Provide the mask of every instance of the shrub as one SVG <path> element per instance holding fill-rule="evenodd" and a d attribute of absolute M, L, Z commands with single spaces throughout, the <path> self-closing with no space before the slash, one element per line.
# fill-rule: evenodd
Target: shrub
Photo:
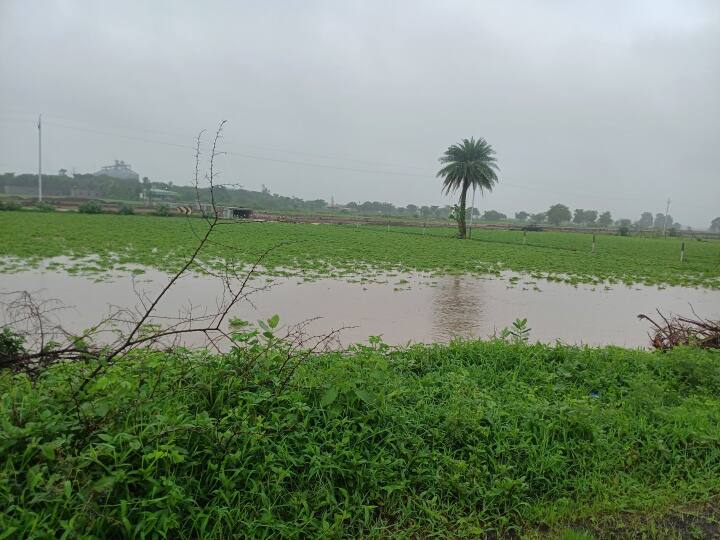
<path fill-rule="evenodd" d="M 39 202 L 34 205 L 34 209 L 37 211 L 44 212 L 52 212 L 56 210 L 56 209 L 52 204 L 42 201 L 44 202 Z"/>
<path fill-rule="evenodd" d="M 123 204 L 118 211 L 118 214 L 125 215 L 132 215 L 135 213 L 133 207 L 129 205 L 125 204 Z"/>
<path fill-rule="evenodd" d="M 20 208 L 22 208 L 20 204 L 13 200 L 8 200 L 6 201 L 0 201 L 0 211 L 17 211 L 22 209 Z"/>
<path fill-rule="evenodd" d="M 171 215 L 169 206 L 166 204 L 161 204 L 156 208 L 155 213 L 156 216 L 164 217 L 168 217 Z"/>
<path fill-rule="evenodd" d="M 533 527 L 631 508 L 650 512 L 671 501 L 688 502 L 716 493 L 720 471 L 720 403 L 716 354 L 687 348 L 670 355 L 614 348 L 585 348 L 490 341 L 391 349 L 376 339 L 342 353 L 308 356 L 304 365 L 289 367 L 283 349 L 253 345 L 255 332 L 245 332 L 243 321 L 234 321 L 236 342 L 246 344 L 220 357 L 208 353 L 139 351 L 108 368 L 77 395 L 77 385 L 96 365 L 94 361 L 58 364 L 35 379 L 0 371 L 0 530 L 21 537 L 54 538 L 59 530 L 70 538 L 114 537 L 203 538 L 292 538 L 429 537 L 446 538 L 519 537 Z M 262 331 L 269 332 L 278 322 L 272 319 Z M 294 374 L 287 386 L 285 372 L 289 369 Z"/>
<path fill-rule="evenodd" d="M 13 332 L 5 326 L 0 333 L 0 367 L 6 367 L 11 365 L 16 358 L 25 352 L 24 345 L 25 338 Z"/>
<path fill-rule="evenodd" d="M 629 236 L 629 228 L 626 226 L 620 226 L 618 230 L 618 235 L 621 236 Z"/>
<path fill-rule="evenodd" d="M 102 208 L 97 202 L 93 201 L 87 201 L 79 205 L 78 210 L 79 213 L 90 214 L 98 214 L 102 213 Z"/>

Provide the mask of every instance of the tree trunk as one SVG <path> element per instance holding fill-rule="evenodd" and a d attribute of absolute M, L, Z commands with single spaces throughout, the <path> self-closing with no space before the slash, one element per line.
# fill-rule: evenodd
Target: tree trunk
<path fill-rule="evenodd" d="M 457 217 L 459 232 L 459 238 L 463 239 L 466 238 L 466 200 L 467 192 L 469 185 L 467 181 L 464 181 L 462 187 L 459 204 L 459 214 Z"/>

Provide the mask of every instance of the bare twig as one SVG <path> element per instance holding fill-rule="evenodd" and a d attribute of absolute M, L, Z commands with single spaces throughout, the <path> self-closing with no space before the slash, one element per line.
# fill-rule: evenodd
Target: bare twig
<path fill-rule="evenodd" d="M 212 235 L 221 223 L 215 195 L 216 179 L 218 175 L 216 159 L 221 153 L 218 148 L 226 121 L 222 121 L 216 130 L 211 148 L 206 179 L 209 184 L 210 208 L 202 200 L 199 186 L 202 132 L 196 138 L 194 179 L 197 204 L 206 228 L 196 227 L 197 220 L 188 216 L 187 223 L 197 242 L 192 252 L 177 271 L 171 276 L 158 293 L 151 295 L 139 289 L 133 276 L 132 289 L 140 305 L 133 308 L 113 307 L 107 316 L 78 336 L 66 330 L 59 323 L 51 322 L 49 316 L 60 307 L 51 301 L 38 302 L 26 291 L 17 291 L 11 302 L 13 316 L 8 324 L 23 335 L 34 337 L 25 349 L 6 362 L 0 358 L 0 367 L 9 367 L 33 373 L 53 363 L 91 359 L 102 359 L 80 380 L 72 395 L 79 416 L 79 398 L 85 388 L 108 367 L 138 348 L 173 346 L 183 343 L 183 337 L 191 335 L 200 336 L 204 346 L 220 353 L 225 342 L 245 351 L 243 373 L 252 369 L 263 355 L 272 354 L 280 383 L 279 392 L 285 389 L 299 365 L 311 355 L 339 345 L 338 335 L 345 327 L 318 335 L 309 335 L 307 329 L 314 318 L 302 322 L 250 349 L 243 349 L 243 345 L 234 341 L 233 332 L 227 329 L 228 318 L 234 306 L 244 301 L 254 306 L 249 296 L 269 289 L 273 285 L 252 286 L 252 280 L 272 251 L 288 244 L 284 242 L 269 247 L 259 254 L 249 266 L 236 262 L 232 255 L 239 247 L 216 241 Z M 214 311 L 189 304 L 178 308 L 176 315 L 159 314 L 159 307 L 182 278 L 194 270 L 219 281 L 222 286 Z M 209 245 L 220 246 L 230 254 L 219 269 L 202 259 L 203 251 Z M 115 337 L 110 343 L 101 341 L 100 336 L 109 333 Z"/>
<path fill-rule="evenodd" d="M 714 321 L 699 317 L 691 305 L 691 310 L 695 318 L 680 316 L 666 316 L 657 310 L 658 316 L 662 319 L 662 323 L 657 322 L 647 315 L 642 314 L 638 315 L 639 319 L 648 321 L 654 328 L 649 334 L 652 346 L 660 350 L 668 350 L 679 345 L 689 345 L 704 348 L 720 348 L 720 321 Z"/>

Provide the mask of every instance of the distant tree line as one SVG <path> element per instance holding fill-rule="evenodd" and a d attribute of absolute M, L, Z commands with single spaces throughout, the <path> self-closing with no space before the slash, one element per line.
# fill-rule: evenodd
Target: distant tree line
<path fill-rule="evenodd" d="M 97 176 L 90 174 L 77 174 L 70 176 L 65 174 L 51 175 L 43 174 L 43 192 L 45 196 L 69 197 L 80 194 L 85 197 L 93 195 L 109 199 L 132 200 L 137 200 L 141 192 L 141 185 L 137 180 L 121 179 L 105 176 Z M 37 191 L 38 179 L 36 174 L 24 174 L 16 175 L 12 173 L 0 174 L 0 191 L 7 194 L 34 195 Z"/>
<path fill-rule="evenodd" d="M 345 205 L 335 206 L 322 199 L 307 200 L 272 193 L 264 185 L 260 191 L 248 190 L 240 187 L 220 185 L 215 188 L 215 199 L 218 204 L 251 208 L 256 210 L 279 211 L 322 212 L 445 220 L 453 215 L 453 206 L 447 205 L 422 206 L 411 204 L 404 206 L 396 206 L 391 203 L 378 201 L 350 202 Z M 481 213 L 478 208 L 466 208 L 466 220 L 486 222 L 505 222 L 512 221 L 524 223 L 596 227 L 618 227 L 639 230 L 681 229 L 681 224 L 674 221 L 673 216 L 660 213 L 642 212 L 640 218 L 634 222 L 626 218 L 614 221 L 610 211 L 600 212 L 596 210 L 574 209 L 562 204 L 554 204 L 546 212 L 532 213 L 524 211 L 515 212 L 513 220 L 498 210 L 486 210 Z M 129 201 L 139 201 L 142 195 L 149 187 L 175 192 L 178 201 L 196 201 L 195 187 L 175 185 L 171 182 L 152 182 L 146 178 L 141 181 L 83 174 L 66 175 L 64 170 L 59 175 L 43 175 L 43 192 L 45 196 L 96 198 Z M 8 173 L 0 175 L 0 193 L 33 195 L 37 188 L 37 176 L 33 174 L 19 174 Z M 205 202 L 210 202 L 210 189 L 200 189 L 200 199 Z M 709 231 L 720 232 L 720 216 L 711 222 Z"/>
<path fill-rule="evenodd" d="M 81 174 L 67 175 L 64 170 L 58 175 L 43 175 L 43 195 L 49 197 L 73 197 L 128 201 L 140 201 L 142 197 L 149 189 L 170 191 L 175 194 L 175 199 L 180 202 L 196 201 L 195 187 L 174 185 L 170 182 L 152 181 L 144 177 L 142 181 L 131 179 L 122 179 L 106 176 L 97 176 L 90 174 Z M 255 191 L 221 185 L 215 187 L 215 199 L 218 204 L 245 207 L 261 210 L 298 211 L 317 211 L 327 209 L 329 204 L 323 200 L 306 200 L 273 194 L 265 187 L 260 191 Z M 33 196 L 37 193 L 38 177 L 34 174 L 19 174 L 7 173 L 0 176 L 0 194 Z M 210 189 L 200 189 L 201 201 L 210 202 Z"/>
<path fill-rule="evenodd" d="M 568 206 L 561 204 L 554 204 L 545 212 L 533 214 L 523 211 L 515 213 L 515 220 L 538 224 L 547 223 L 554 225 L 573 225 L 591 227 L 610 227 L 614 225 L 620 227 L 633 228 L 640 230 L 671 228 L 679 229 L 683 226 L 674 220 L 672 216 L 659 213 L 654 216 L 649 212 L 643 212 L 638 220 L 633 223 L 630 219 L 625 218 L 614 220 L 610 211 L 599 212 L 595 210 L 576 209 L 572 211 Z M 720 230 L 720 217 L 713 222 Z"/>

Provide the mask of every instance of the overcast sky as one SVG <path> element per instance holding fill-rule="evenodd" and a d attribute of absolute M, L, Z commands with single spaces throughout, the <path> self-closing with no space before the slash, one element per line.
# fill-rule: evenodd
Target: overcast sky
<path fill-rule="evenodd" d="M 50 173 L 62 168 L 90 173 L 115 159 L 125 159 L 142 177 L 189 184 L 193 168 L 192 139 L 201 128 L 212 130 L 221 119 L 229 120 L 222 148 L 230 152 L 220 163 L 223 181 L 305 198 L 445 205 L 451 201 L 440 193 L 437 159 L 449 145 L 467 136 L 484 137 L 495 147 L 501 169 L 499 186 L 478 204 L 483 209 L 540 211 L 559 201 L 573 208 L 611 209 L 614 217 L 638 218 L 640 211 L 662 212 L 669 196 L 672 216 L 683 224 L 706 228 L 720 212 L 720 1 L 574 1 L 413 1 L 241 2 L 0 0 L 0 171 L 33 172 L 37 167 L 36 114 L 43 112 L 43 168 Z"/>

